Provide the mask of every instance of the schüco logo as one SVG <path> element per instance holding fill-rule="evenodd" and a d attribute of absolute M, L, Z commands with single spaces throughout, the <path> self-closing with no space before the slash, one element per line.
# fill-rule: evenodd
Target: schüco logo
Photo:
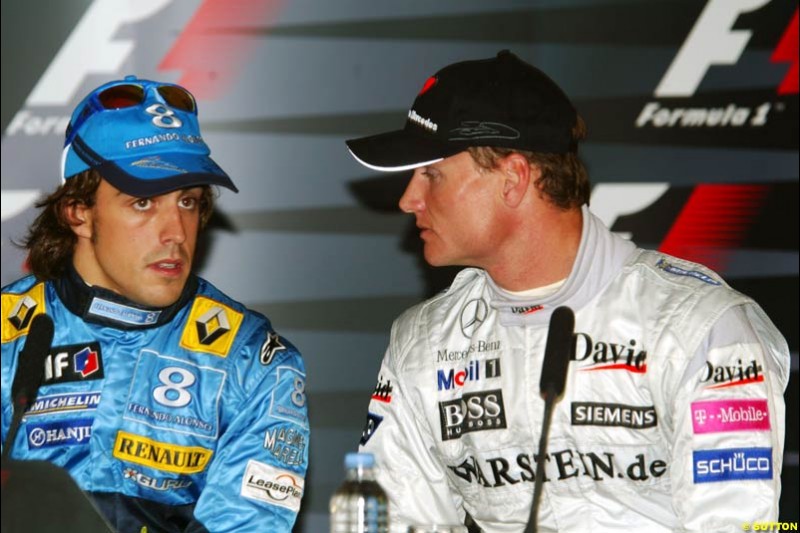
<path fill-rule="evenodd" d="M 684 98 L 693 97 L 712 66 L 733 65 L 738 63 L 753 34 L 751 29 L 732 29 L 739 24 L 741 16 L 758 10 L 770 4 L 770 0 L 709 0 L 654 92 L 657 98 Z M 636 119 L 637 128 L 758 127 L 766 125 L 771 113 L 785 110 L 783 102 L 768 101 L 737 103 L 726 97 L 711 106 L 705 98 L 702 105 L 682 106 L 669 106 L 660 101 L 646 103 Z M 777 96 L 798 94 L 798 11 L 795 10 L 780 38 L 775 44 L 769 61 L 776 64 L 786 63 L 788 72 L 776 89 Z"/>

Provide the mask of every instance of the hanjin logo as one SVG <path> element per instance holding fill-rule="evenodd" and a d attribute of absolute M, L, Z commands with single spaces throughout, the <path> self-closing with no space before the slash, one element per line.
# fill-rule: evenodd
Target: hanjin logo
<path fill-rule="evenodd" d="M 465 337 L 472 338 L 475 331 L 486 319 L 488 312 L 488 307 L 486 303 L 483 299 L 474 299 L 467 303 L 462 310 L 460 317 L 461 330 Z"/>
<path fill-rule="evenodd" d="M 480 431 L 506 428 L 506 419 L 502 393 L 500 389 L 465 394 L 460 398 L 439 403 L 441 429 L 443 441 L 460 438 L 463 434 Z"/>

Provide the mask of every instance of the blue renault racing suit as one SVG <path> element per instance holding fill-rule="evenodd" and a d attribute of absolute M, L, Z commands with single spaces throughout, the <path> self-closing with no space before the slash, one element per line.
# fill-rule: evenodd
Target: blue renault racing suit
<path fill-rule="evenodd" d="M 278 532 L 291 530 L 301 503 L 308 460 L 309 427 L 306 407 L 304 363 L 295 347 L 274 332 L 267 318 L 230 299 L 205 280 L 191 276 L 179 300 L 168 308 L 144 308 L 108 291 L 86 285 L 72 269 L 62 279 L 42 283 L 30 275 L 2 289 L 2 437 L 4 442 L 12 420 L 11 387 L 34 316 L 45 313 L 54 320 L 55 331 L 37 400 L 26 412 L 10 453 L 13 459 L 46 460 L 66 469 L 114 527 L 121 533 L 197 531 Z"/>

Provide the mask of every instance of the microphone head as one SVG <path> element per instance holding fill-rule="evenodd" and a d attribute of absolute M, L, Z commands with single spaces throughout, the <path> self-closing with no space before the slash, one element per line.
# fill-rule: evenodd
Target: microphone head
<path fill-rule="evenodd" d="M 18 365 L 12 386 L 12 398 L 16 406 L 21 400 L 26 407 L 33 402 L 43 379 L 44 373 L 45 361 L 49 353 L 54 333 L 54 325 L 52 319 L 47 314 L 39 314 L 33 319 L 23 348 L 18 357 Z"/>
<path fill-rule="evenodd" d="M 574 326 L 575 320 L 573 311 L 569 307 L 561 306 L 552 313 L 550 321 L 540 382 L 540 392 L 545 399 L 555 399 L 563 393 L 565 386 L 569 363 L 572 358 L 574 347 Z"/>

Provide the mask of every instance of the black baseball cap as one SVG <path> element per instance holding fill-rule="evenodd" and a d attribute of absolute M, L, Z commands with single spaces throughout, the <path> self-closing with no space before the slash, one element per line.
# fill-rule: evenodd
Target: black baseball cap
<path fill-rule="evenodd" d="M 508 50 L 502 50 L 494 58 L 461 62 L 446 66 L 426 81 L 410 109 L 404 129 L 346 141 L 348 147 L 355 158 L 364 165 L 375 170 L 388 172 L 412 169 L 439 161 L 474 146 L 501 147 L 547 153 L 566 153 L 576 151 L 577 146 L 572 137 L 572 130 L 577 121 L 577 114 L 571 102 L 557 84 L 539 69 L 523 61 Z"/>

